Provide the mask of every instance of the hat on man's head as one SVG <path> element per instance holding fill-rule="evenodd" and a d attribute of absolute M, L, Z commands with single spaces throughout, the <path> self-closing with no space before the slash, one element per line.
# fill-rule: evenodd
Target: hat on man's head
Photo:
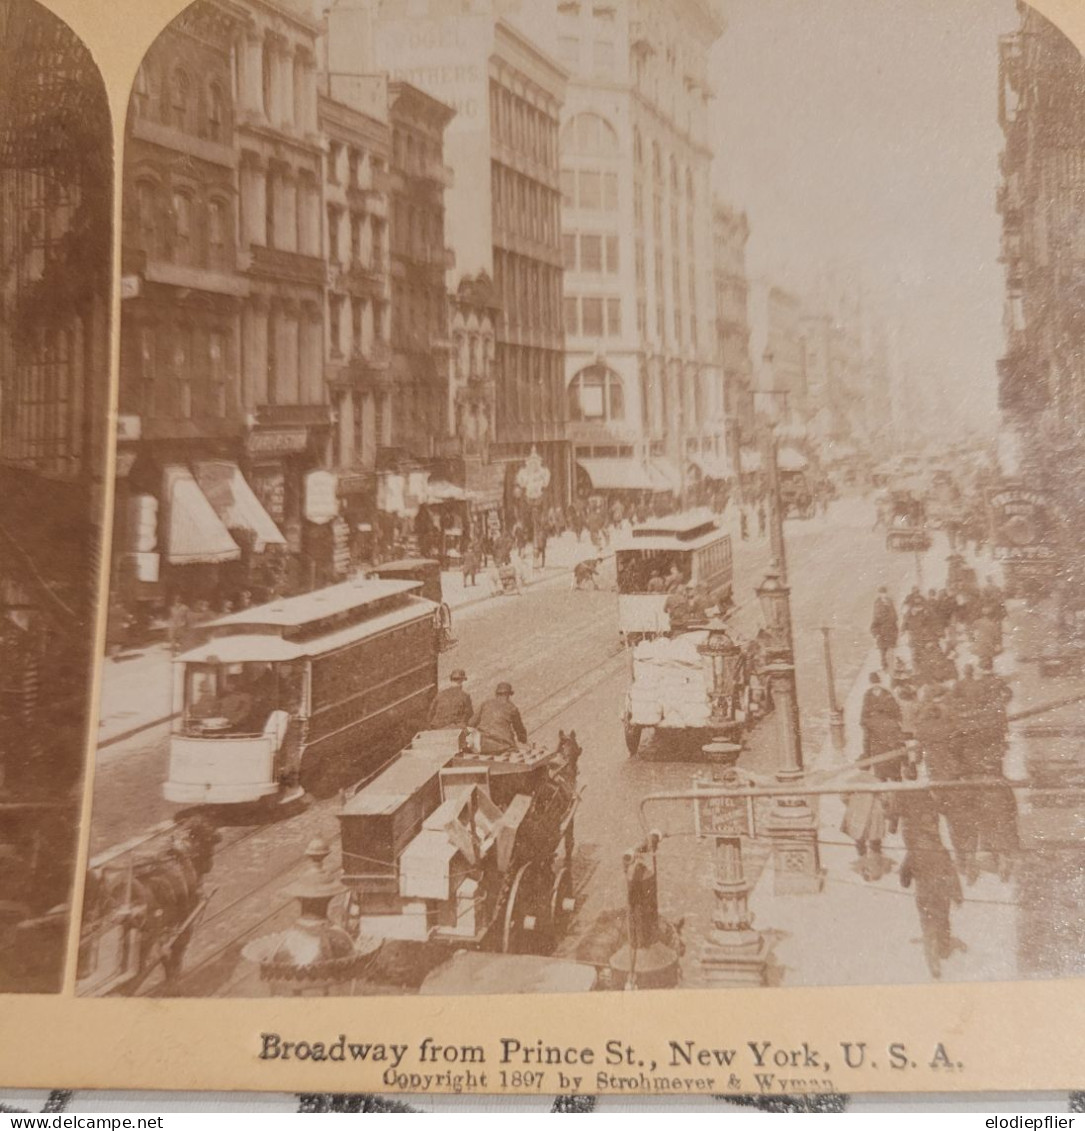
<path fill-rule="evenodd" d="M 507 682 L 502 682 L 497 685 L 495 693 L 497 696 L 506 695 L 510 696 L 514 693 L 511 684 Z"/>
<path fill-rule="evenodd" d="M 467 681 L 467 673 L 462 669 L 456 669 L 449 675 L 450 682 L 462 683 Z"/>
<path fill-rule="evenodd" d="M 870 673 L 869 682 L 873 685 L 879 685 L 881 681 L 879 673 L 875 671 Z"/>

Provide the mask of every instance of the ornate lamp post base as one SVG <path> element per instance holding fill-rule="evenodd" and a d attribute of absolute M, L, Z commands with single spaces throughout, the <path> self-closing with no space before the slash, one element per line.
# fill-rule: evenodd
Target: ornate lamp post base
<path fill-rule="evenodd" d="M 742 835 L 752 835 L 751 809 L 747 801 L 718 798 L 698 803 L 697 824 L 700 835 L 713 835 L 715 842 L 715 903 L 712 927 L 705 939 L 700 956 L 701 966 L 706 983 L 715 986 L 763 986 L 767 984 L 768 943 L 762 934 L 752 927 L 753 917 L 748 908 L 749 885 L 745 875 L 742 851 Z M 739 745 L 718 741 L 704 746 L 705 754 L 718 763 L 711 781 L 703 780 L 698 784 L 738 787 L 748 782 L 733 765 L 742 751 Z"/>

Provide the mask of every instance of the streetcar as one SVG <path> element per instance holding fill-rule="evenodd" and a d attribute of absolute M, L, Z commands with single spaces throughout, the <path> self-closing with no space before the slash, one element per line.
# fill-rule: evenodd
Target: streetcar
<path fill-rule="evenodd" d="M 670 619 L 664 608 L 669 590 L 688 583 L 700 588 L 711 604 L 723 611 L 731 602 L 733 589 L 733 554 L 730 536 L 721 530 L 712 514 L 708 511 L 679 514 L 637 525 L 616 544 L 615 555 L 618 586 L 618 611 L 619 631 L 626 644 L 665 634 L 671 630 Z"/>
<path fill-rule="evenodd" d="M 437 686 L 438 633 L 434 630 L 437 604 L 418 595 L 419 581 L 358 579 L 220 617 L 204 627 L 204 642 L 174 659 L 174 708 L 168 774 L 162 793 L 168 801 L 190 805 L 221 805 L 300 797 L 304 790 L 320 797 L 374 769 L 421 725 Z"/>

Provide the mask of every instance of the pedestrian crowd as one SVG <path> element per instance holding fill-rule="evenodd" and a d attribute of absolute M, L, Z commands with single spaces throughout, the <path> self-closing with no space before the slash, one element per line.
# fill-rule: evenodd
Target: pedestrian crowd
<path fill-rule="evenodd" d="M 842 831 L 855 841 L 859 857 L 856 868 L 868 882 L 879 879 L 893 868 L 881 851 L 885 837 L 900 834 L 905 854 L 899 872 L 901 885 L 914 889 L 927 964 L 933 977 L 941 977 L 941 963 L 965 946 L 951 934 L 950 908 L 963 902 L 962 878 L 970 887 L 985 868 L 997 874 L 1002 882 L 1010 881 L 1019 849 L 1017 802 L 1003 772 L 1009 733 L 1007 707 L 1012 694 L 1006 681 L 994 671 L 994 661 L 1001 652 L 1006 605 L 1001 589 L 990 580 L 982 587 L 967 578 L 964 583 L 923 594 L 916 586 L 904 600 L 900 617 L 885 588 L 876 595 L 870 628 L 879 651 L 882 671 L 871 672 L 859 719 L 864 743 L 856 782 L 916 782 L 916 788 L 883 794 L 873 791 L 848 794 Z M 910 664 L 897 652 L 901 637 L 907 637 Z M 976 662 L 964 662 L 966 648 Z"/>

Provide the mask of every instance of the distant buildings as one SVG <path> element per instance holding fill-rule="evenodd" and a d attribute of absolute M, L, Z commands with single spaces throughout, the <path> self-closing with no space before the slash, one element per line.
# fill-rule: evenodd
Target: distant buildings
<path fill-rule="evenodd" d="M 717 351 L 722 372 L 725 420 L 732 426 L 735 437 L 753 440 L 754 412 L 753 370 L 750 353 L 749 293 L 746 263 L 746 247 L 750 230 L 746 214 L 717 201 L 713 209 L 713 261 L 715 282 Z M 733 442 L 728 445 L 731 455 L 735 446 Z"/>

